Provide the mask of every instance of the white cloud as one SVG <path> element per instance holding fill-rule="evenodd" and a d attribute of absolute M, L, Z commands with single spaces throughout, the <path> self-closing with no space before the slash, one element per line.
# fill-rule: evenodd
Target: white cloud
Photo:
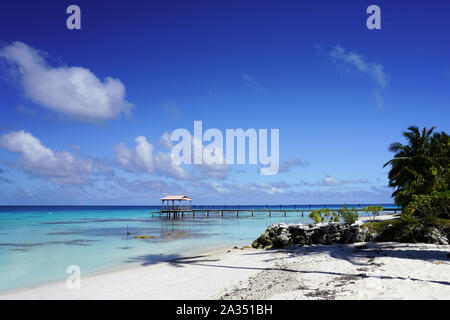
<path fill-rule="evenodd" d="M 17 153 L 21 155 L 18 162 L 10 163 L 10 165 L 23 170 L 33 175 L 48 179 L 60 185 L 75 185 L 86 184 L 91 182 L 84 176 L 93 172 L 93 161 L 77 159 L 72 153 L 66 151 L 56 152 L 43 145 L 40 140 L 23 130 L 19 131 L 15 131 L 5 134 L 0 137 L 0 147 L 14 153 Z"/>
<path fill-rule="evenodd" d="M 305 167 L 308 166 L 308 162 L 304 161 L 299 158 L 291 158 L 281 163 L 278 171 L 279 173 L 286 172 L 290 171 L 291 168 L 297 166 L 301 167 Z"/>
<path fill-rule="evenodd" d="M 158 142 L 160 145 L 170 150 L 173 148 L 173 144 L 171 140 L 170 139 L 170 134 L 168 132 L 164 132 L 162 136 L 160 138 Z"/>
<path fill-rule="evenodd" d="M 274 186 L 274 184 L 272 184 L 262 183 L 264 182 L 256 184 L 257 183 L 250 183 L 242 185 L 236 186 L 234 186 L 234 188 L 238 193 L 253 194 L 267 194 L 272 195 L 277 194 L 281 194 L 285 193 L 285 190 L 279 187 Z M 232 187 L 230 184 L 230 188 Z"/>
<path fill-rule="evenodd" d="M 124 170 L 132 172 L 142 172 L 150 174 L 154 172 L 179 179 L 191 179 L 188 173 L 180 166 L 175 164 L 175 161 L 170 152 L 166 153 L 160 152 L 154 156 L 153 154 L 154 146 L 143 136 L 139 136 L 135 138 L 136 146 L 133 150 L 128 149 L 123 143 L 113 147 L 113 153 L 114 151 L 116 161 L 121 165 Z"/>
<path fill-rule="evenodd" d="M 125 88 L 120 80 L 108 77 L 102 81 L 88 69 L 81 67 L 52 67 L 47 64 L 43 53 L 21 42 L 15 42 L 10 45 L 0 49 L 0 58 L 6 59 L 18 74 L 27 97 L 46 108 L 82 121 L 97 122 L 119 117 L 123 113 L 128 115 L 133 105 L 125 100 Z"/>
<path fill-rule="evenodd" d="M 326 176 L 318 181 L 316 184 L 319 186 L 336 186 L 340 184 L 340 182 L 336 179 L 334 177 L 330 176 L 326 175 L 328 176 Z"/>
<path fill-rule="evenodd" d="M 179 187 L 178 185 L 171 183 L 170 185 L 166 182 L 162 180 L 157 180 L 139 179 L 134 181 L 130 181 L 124 178 L 114 178 L 118 185 L 127 190 L 134 193 L 142 193 L 157 192 L 161 192 L 170 188 L 172 190 Z"/>
<path fill-rule="evenodd" d="M 153 155 L 154 147 L 144 136 L 139 136 L 135 138 L 136 146 L 133 150 L 127 148 L 123 143 L 113 146 L 113 150 L 116 160 L 124 170 L 131 172 L 155 173 L 160 174 L 178 179 L 187 180 L 193 180 L 200 179 L 203 175 L 213 178 L 225 178 L 229 171 L 229 167 L 224 164 L 207 164 L 205 163 L 192 165 L 191 168 L 196 169 L 198 174 L 194 176 L 185 171 L 181 165 L 177 163 L 176 156 L 172 154 L 173 143 L 170 139 L 170 133 L 164 132 L 157 143 L 168 149 L 168 152 L 159 152 Z M 195 150 L 192 155 L 196 152 L 203 152 L 204 149 L 201 143 L 194 143 L 195 138 L 191 135 L 191 147 Z M 220 148 L 216 150 L 219 163 L 224 163 L 223 152 Z"/>
<path fill-rule="evenodd" d="M 263 93 L 265 90 L 263 86 L 251 76 L 247 74 L 243 74 L 241 78 L 243 81 L 245 86 L 250 89 L 258 93 Z"/>
<path fill-rule="evenodd" d="M 217 146 L 212 150 L 208 150 L 215 154 L 214 155 L 215 163 L 207 163 L 203 156 L 203 163 L 194 165 L 209 177 L 216 178 L 225 178 L 229 171 L 229 166 L 225 164 L 225 161 L 223 148 Z M 196 154 L 201 154 L 205 155 L 206 148 L 203 143 L 191 135 L 192 147 L 193 148 L 192 157 Z M 194 163 L 194 159 L 192 158 L 192 163 Z"/>
<path fill-rule="evenodd" d="M 350 180 L 338 180 L 332 176 L 328 175 L 326 175 L 326 176 L 320 179 L 314 184 L 309 183 L 305 182 L 302 182 L 303 185 L 312 186 L 338 186 L 346 184 L 364 184 L 369 182 L 368 179 Z"/>
<path fill-rule="evenodd" d="M 169 102 L 167 103 L 166 103 L 161 106 L 161 109 L 169 114 L 173 117 L 175 118 L 179 118 L 181 114 L 180 110 L 174 102 Z"/>
<path fill-rule="evenodd" d="M 215 182 L 213 182 L 212 184 L 211 182 L 211 187 L 217 192 L 220 194 L 226 194 L 230 193 L 230 190 L 226 187 Z"/>
<path fill-rule="evenodd" d="M 137 167 L 142 169 L 147 172 L 151 173 L 154 167 L 153 156 L 153 150 L 154 148 L 152 144 L 150 144 L 144 136 L 139 136 L 134 139 L 137 145 L 134 151 L 134 155 L 133 160 Z"/>
<path fill-rule="evenodd" d="M 343 47 L 338 44 L 334 48 L 330 53 L 330 56 L 337 62 L 343 62 L 355 68 L 359 71 L 366 74 L 370 75 L 373 80 L 383 89 L 388 83 L 388 77 L 383 70 L 383 66 L 381 64 L 368 62 L 365 61 L 363 56 L 354 52 L 345 50 Z"/>
<path fill-rule="evenodd" d="M 363 56 L 354 52 L 346 50 L 341 46 L 338 43 L 329 54 L 333 61 L 338 64 L 348 66 L 358 71 L 371 77 L 373 81 L 377 84 L 378 88 L 374 93 L 378 108 L 384 108 L 384 103 L 381 94 L 382 90 L 388 86 L 389 80 L 389 76 L 385 73 L 382 65 L 378 63 L 371 62 L 367 62 Z"/>

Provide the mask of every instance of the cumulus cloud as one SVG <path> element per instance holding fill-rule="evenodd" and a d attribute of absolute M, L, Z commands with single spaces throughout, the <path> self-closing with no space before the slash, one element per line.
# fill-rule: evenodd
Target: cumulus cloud
<path fill-rule="evenodd" d="M 190 175 L 180 166 L 176 164 L 174 158 L 170 152 L 166 153 L 160 152 L 155 155 L 153 154 L 154 146 L 143 136 L 139 136 L 135 138 L 136 145 L 135 149 L 129 149 L 122 143 L 113 147 L 113 153 L 114 151 L 116 161 L 121 165 L 124 170 L 131 172 L 141 172 L 150 174 L 154 172 L 164 175 L 179 179 L 191 179 Z"/>
<path fill-rule="evenodd" d="M 202 174 L 212 178 L 226 178 L 230 170 L 229 166 L 225 164 L 225 160 L 223 148 L 217 146 L 211 147 L 208 145 L 204 145 L 202 141 L 189 134 L 183 138 L 190 139 L 191 145 L 191 156 L 190 163 L 194 164 L 193 166 Z M 164 133 L 160 140 L 162 142 L 166 144 L 168 148 L 172 151 L 173 146 L 172 142 L 166 142 L 165 143 L 166 139 L 170 139 L 170 135 Z M 195 164 L 194 157 L 195 154 L 203 154 L 203 161 L 199 164 Z M 209 162 L 205 157 L 210 157 Z"/>
<path fill-rule="evenodd" d="M 220 194 L 229 194 L 231 192 L 230 189 L 222 185 L 215 182 L 211 183 L 211 185 L 212 189 L 214 190 Z"/>
<path fill-rule="evenodd" d="M 290 171 L 292 167 L 298 166 L 300 167 L 304 167 L 308 166 L 308 162 L 304 161 L 299 158 L 292 158 L 285 161 L 280 164 L 278 172 L 281 173 Z"/>
<path fill-rule="evenodd" d="M 375 98 L 377 102 L 377 106 L 380 108 L 384 108 L 384 104 L 381 93 L 383 89 L 386 88 L 389 82 L 389 76 L 385 72 L 383 67 L 380 63 L 368 62 L 363 56 L 359 54 L 345 49 L 338 44 L 329 52 L 329 55 L 333 61 L 341 66 L 346 66 L 361 73 L 368 75 L 374 82 L 378 86 L 374 93 Z"/>
<path fill-rule="evenodd" d="M 190 172 L 195 174 L 189 173 L 183 169 L 182 164 L 177 162 L 176 154 L 172 154 L 173 143 L 170 139 L 170 134 L 165 131 L 158 141 L 158 144 L 169 150 L 166 152 L 159 152 L 154 154 L 154 146 L 143 136 L 139 136 L 135 138 L 136 146 L 134 149 L 130 149 L 123 143 L 113 146 L 113 150 L 116 160 L 124 170 L 131 172 L 155 173 L 183 180 L 197 180 L 205 177 L 218 178 L 225 178 L 229 171 L 229 167 L 224 164 L 209 164 L 205 163 L 192 165 Z M 196 139 L 192 136 L 188 136 L 191 140 L 192 156 L 197 152 L 203 152 L 204 148 L 201 143 L 195 143 Z M 222 149 L 216 150 L 219 163 L 224 162 Z M 194 163 L 193 158 L 190 163 Z"/>
<path fill-rule="evenodd" d="M 98 122 L 119 117 L 123 114 L 129 114 L 133 105 L 125 100 L 125 88 L 120 80 L 107 77 L 102 81 L 88 69 L 81 67 L 52 67 L 47 64 L 44 54 L 22 42 L 15 42 L 0 49 L 0 57 L 6 60 L 18 75 L 26 95 L 35 102 L 48 109 L 83 121 Z"/>
<path fill-rule="evenodd" d="M 159 192 L 163 192 L 168 189 L 174 190 L 174 185 L 172 182 L 170 185 L 166 182 L 161 180 L 156 180 L 140 179 L 133 181 L 128 180 L 124 178 L 117 177 L 115 180 L 119 186 L 131 192 L 142 193 L 147 193 L 153 191 Z M 178 186 L 175 187 L 179 188 Z"/>
<path fill-rule="evenodd" d="M 317 181 L 316 185 L 319 186 L 336 186 L 341 184 L 338 180 L 331 176 L 328 176 L 328 175 L 324 177 Z"/>
<path fill-rule="evenodd" d="M 300 185 L 313 186 L 324 186 L 328 187 L 337 186 L 348 184 L 364 184 L 369 182 L 368 179 L 348 180 L 338 180 L 334 177 L 329 175 L 326 175 L 326 176 L 320 179 L 316 182 L 315 183 L 311 183 L 304 181 L 301 182 Z"/>
<path fill-rule="evenodd" d="M 248 183 L 250 184 L 245 184 L 240 186 L 234 189 L 238 189 L 240 193 L 241 192 L 252 194 L 267 194 L 272 195 L 277 194 L 281 194 L 285 193 L 285 190 L 279 187 L 274 186 L 273 184 L 261 183 Z"/>
<path fill-rule="evenodd" d="M 40 140 L 24 130 L 15 131 L 5 134 L 0 137 L 0 147 L 14 153 L 20 154 L 19 161 L 8 164 L 16 168 L 22 169 L 32 175 L 51 180 L 55 183 L 61 185 L 76 185 L 87 184 L 91 181 L 85 176 L 93 172 L 93 165 L 92 161 L 88 160 L 77 159 L 74 155 L 67 151 L 57 152 L 43 145 Z"/>
<path fill-rule="evenodd" d="M 173 148 L 173 144 L 171 140 L 170 139 L 170 134 L 168 132 L 164 132 L 162 136 L 160 138 L 158 142 L 160 145 L 170 150 Z"/>

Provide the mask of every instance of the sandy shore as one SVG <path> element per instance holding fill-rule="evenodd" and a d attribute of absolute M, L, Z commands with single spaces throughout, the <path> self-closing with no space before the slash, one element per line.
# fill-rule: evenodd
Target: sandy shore
<path fill-rule="evenodd" d="M 68 289 L 65 281 L 47 284 L 36 287 L 0 294 L 0 299 L 211 299 L 450 299 L 450 246 L 423 244 L 371 243 L 367 244 L 291 247 L 281 250 L 259 250 L 247 247 L 220 249 L 197 255 L 151 265 L 135 265 L 98 274 L 81 277 L 81 289 Z"/>
<path fill-rule="evenodd" d="M 366 245 L 343 245 L 294 247 L 282 250 L 230 249 L 222 249 L 204 254 L 146 266 L 137 266 L 90 276 L 82 277 L 81 290 L 68 290 L 64 281 L 0 295 L 0 299 L 425 299 L 450 299 L 450 246 L 443 246 L 422 244 L 371 243 Z"/>
<path fill-rule="evenodd" d="M 252 277 L 247 283 L 236 286 L 221 296 L 226 299 L 450 299 L 450 246 L 445 246 L 421 244 L 377 243 L 368 244 L 294 247 L 276 252 L 263 251 L 255 252 L 255 255 L 266 255 L 268 260 L 273 263 L 272 267 Z"/>

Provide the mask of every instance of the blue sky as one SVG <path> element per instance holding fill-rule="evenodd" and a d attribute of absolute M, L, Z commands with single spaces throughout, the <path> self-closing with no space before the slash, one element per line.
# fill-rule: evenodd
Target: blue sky
<path fill-rule="evenodd" d="M 387 184 L 387 169 L 381 166 L 392 157 L 387 148 L 394 141 L 402 141 L 401 132 L 411 125 L 432 127 L 448 132 L 450 115 L 450 45 L 447 39 L 449 1 L 420 2 L 402 1 L 178 1 L 18 1 L 1 3 L 0 16 L 0 204 L 158 204 L 160 196 L 181 193 L 191 195 L 195 203 L 262 204 L 357 203 L 392 202 Z M 171 163 L 162 136 L 178 128 L 193 130 L 193 120 L 202 120 L 204 129 L 275 128 L 280 130 L 280 161 L 283 171 L 271 176 L 260 175 L 256 165 L 232 165 L 221 170 L 189 165 L 177 167 Z M 67 30 L 66 9 L 72 3 L 81 7 L 81 30 Z M 381 30 L 368 30 L 366 9 L 371 3 L 381 7 Z"/>

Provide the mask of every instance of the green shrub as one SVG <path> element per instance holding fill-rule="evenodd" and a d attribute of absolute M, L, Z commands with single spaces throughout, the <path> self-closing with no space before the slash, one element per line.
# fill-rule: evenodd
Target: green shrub
<path fill-rule="evenodd" d="M 317 223 L 321 223 L 319 222 L 325 221 L 329 223 L 332 222 L 339 222 L 340 220 L 338 212 L 333 211 L 333 212 L 329 210 L 331 209 L 325 208 L 321 209 L 319 209 L 312 211 L 309 215 L 309 217 L 315 221 Z"/>
<path fill-rule="evenodd" d="M 318 211 L 320 210 L 316 210 L 312 211 L 309 215 L 309 217 L 315 221 L 315 223 L 320 223 L 322 220 L 323 219 L 320 212 Z"/>
<path fill-rule="evenodd" d="M 354 208 L 350 209 L 344 204 L 344 208 L 340 209 L 339 208 L 339 213 L 342 217 L 344 222 L 348 224 L 352 224 L 356 222 L 358 220 L 359 216 L 357 209 Z"/>
<path fill-rule="evenodd" d="M 408 205 L 403 212 L 402 216 L 406 219 L 418 218 L 422 221 L 424 225 L 429 226 L 434 226 L 438 224 L 438 218 L 446 219 L 450 218 L 450 190 L 442 192 L 435 191 L 428 195 L 414 195 L 411 202 Z"/>
<path fill-rule="evenodd" d="M 375 219 L 383 209 L 383 206 L 379 205 L 380 206 L 370 206 L 362 208 L 362 211 L 369 212 L 373 215 L 373 217 L 372 221 L 375 221 Z"/>

